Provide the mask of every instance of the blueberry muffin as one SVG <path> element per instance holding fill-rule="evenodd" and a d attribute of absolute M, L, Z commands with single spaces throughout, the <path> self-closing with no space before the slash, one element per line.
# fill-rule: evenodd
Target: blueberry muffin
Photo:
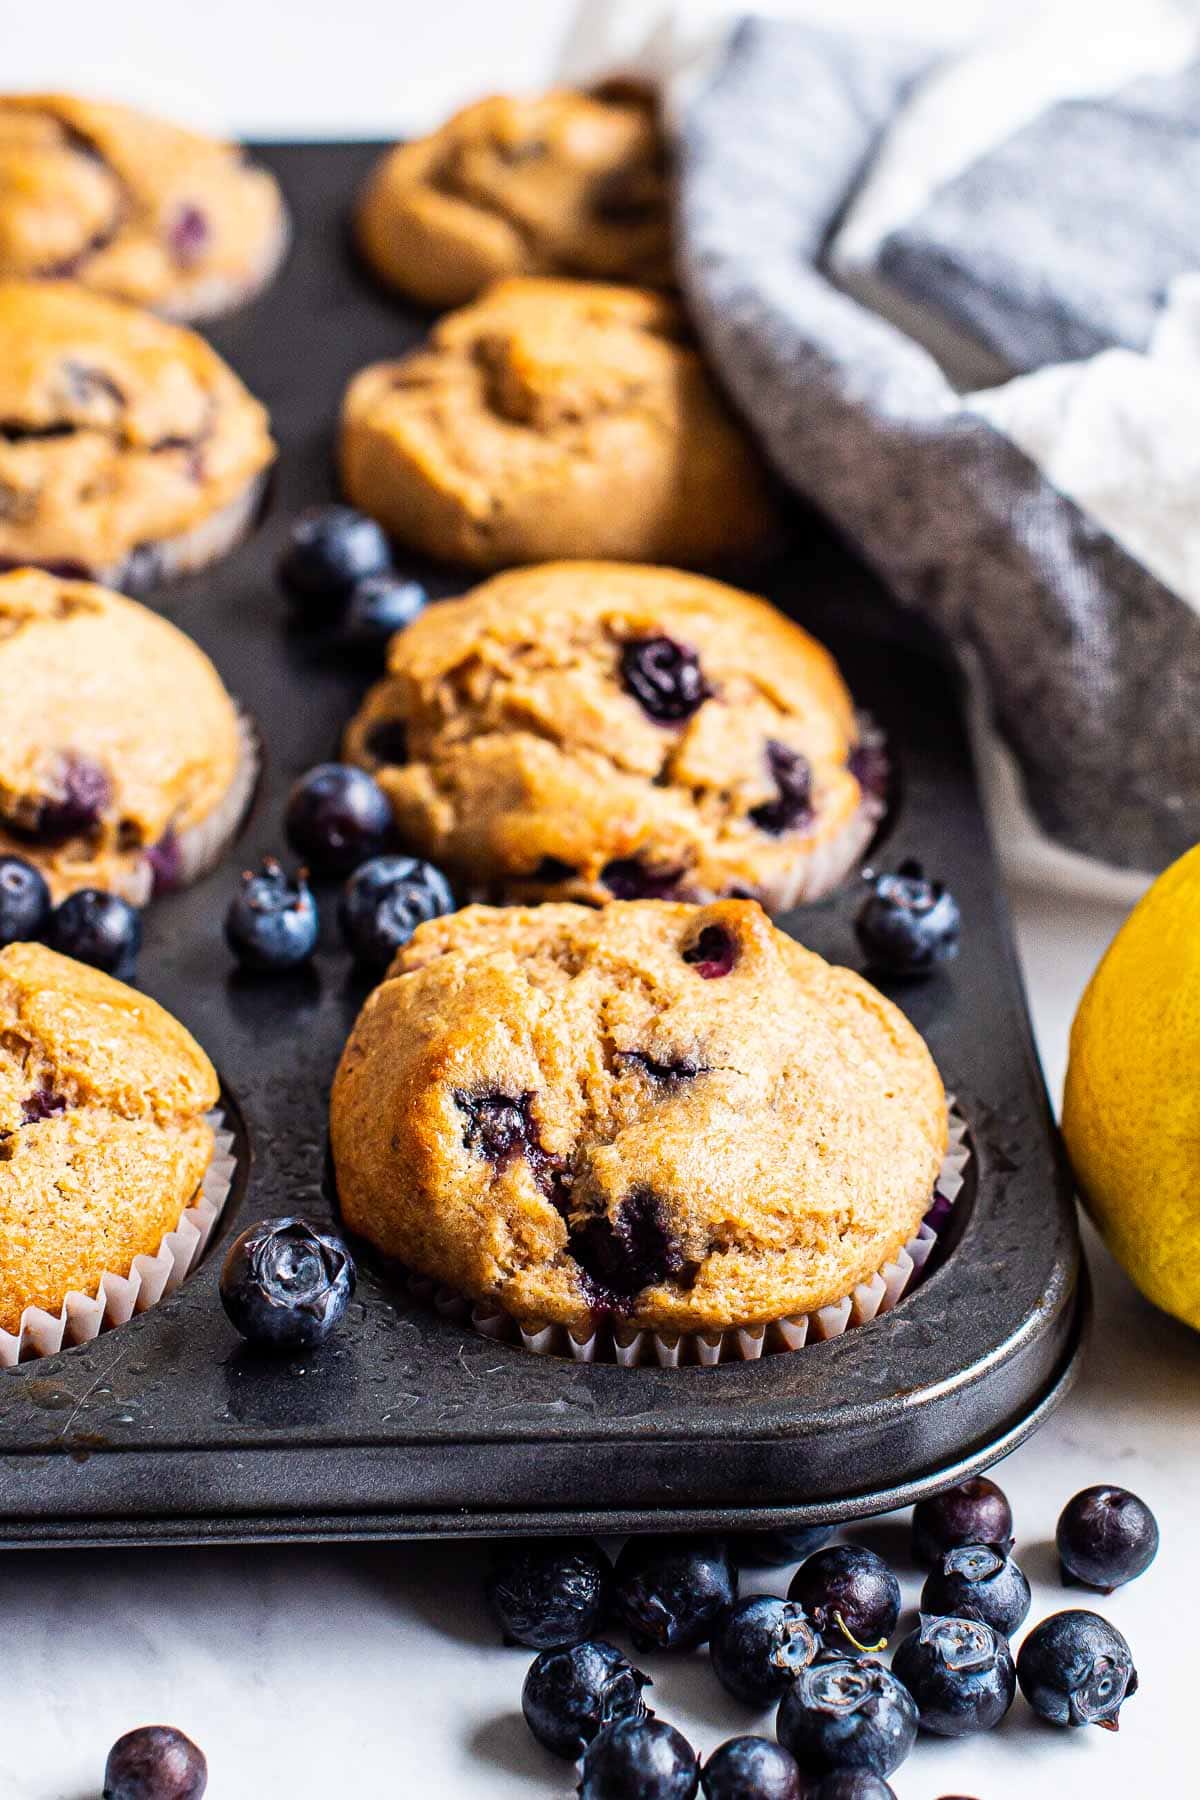
<path fill-rule="evenodd" d="M 761 599 L 696 575 L 626 563 L 555 563 L 494 577 L 460 599 L 437 604 L 391 641 L 387 676 L 371 690 L 346 735 L 346 756 L 376 774 L 391 800 L 403 842 L 453 873 L 462 887 L 495 898 L 564 899 L 756 897 L 773 913 L 830 890 L 861 855 L 882 813 L 885 771 L 880 750 L 860 744 L 852 701 L 828 651 Z"/>
<path fill-rule="evenodd" d="M 561 88 L 533 98 L 490 97 L 466 107 L 430 136 L 394 148 L 374 167 L 361 193 L 357 215 L 358 240 L 368 261 L 384 280 L 418 301 L 434 307 L 462 306 L 494 280 L 511 275 L 565 275 L 667 286 L 672 280 L 668 184 L 664 148 L 652 97 L 629 88 L 589 94 Z"/>
<path fill-rule="evenodd" d="M 274 448 L 265 411 L 200 336 L 70 283 L 0 282 L 0 567 L 37 565 L 139 591 L 161 579 L 195 570 L 229 551 L 249 526 Z"/>
<path fill-rule="evenodd" d="M 77 888 L 97 886 L 142 905 L 157 880 L 167 885 L 193 875 L 218 852 L 240 819 L 255 772 L 238 714 L 210 660 L 176 627 L 137 603 L 90 584 L 66 581 L 37 569 L 0 575 L 0 687 L 4 718 L 0 732 L 0 854 L 17 853 L 42 868 L 56 899 Z"/>
<path fill-rule="evenodd" d="M 95 103 L 64 95 L 0 95 L 0 277 L 70 278 L 100 292 L 145 306 L 172 318 L 192 320 L 214 316 L 241 304 L 264 286 L 277 269 L 287 243 L 286 215 L 276 182 L 267 172 L 249 166 L 239 149 L 120 106 Z"/>
<path fill-rule="evenodd" d="M 332 1143 L 341 1208 L 347 1224 L 386 1255 L 477 1300 L 490 1299 L 526 1326 L 547 1321 L 585 1333 L 605 1314 L 656 1330 L 709 1331 L 807 1313 L 844 1297 L 898 1253 L 927 1212 L 948 1136 L 944 1088 L 926 1047 L 901 1012 L 855 973 L 829 965 L 777 930 L 754 902 L 724 901 L 707 907 L 643 900 L 596 910 L 567 904 L 505 909 L 474 908 L 421 926 L 363 1009 L 345 1050 L 332 1091 Z"/>
<path fill-rule="evenodd" d="M 212 1065 L 187 1031 L 159 1005 L 108 976 L 35 944 L 14 944 L 0 951 L 0 1330 L 16 1332 L 25 1307 L 36 1306 L 57 1314 L 69 1292 L 93 1293 L 103 1272 L 127 1273 L 136 1255 L 153 1254 L 190 1204 L 212 1160 L 215 1136 L 205 1116 L 217 1102 L 218 1084 Z"/>
<path fill-rule="evenodd" d="M 752 549 L 770 533 L 770 512 L 762 470 L 747 439 L 723 405 L 675 302 L 647 290 L 515 277 L 495 285 L 475 303 L 440 320 L 426 346 L 399 360 L 367 367 L 352 381 L 343 404 L 340 466 L 347 496 L 403 542 L 432 555 L 487 569 L 574 555 L 694 564 Z"/>

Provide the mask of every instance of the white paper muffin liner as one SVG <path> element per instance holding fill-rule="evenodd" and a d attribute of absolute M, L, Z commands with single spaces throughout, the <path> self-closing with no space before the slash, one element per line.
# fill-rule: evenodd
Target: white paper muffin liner
<path fill-rule="evenodd" d="M 481 1336 L 521 1346 L 535 1354 L 569 1357 L 578 1362 L 603 1362 L 625 1367 L 652 1364 L 671 1368 L 688 1362 L 711 1367 L 723 1362 L 759 1360 L 764 1355 L 801 1350 L 806 1344 L 827 1341 L 891 1311 L 909 1291 L 928 1261 L 946 1221 L 936 1227 L 927 1220 L 893 1258 L 844 1298 L 812 1312 L 753 1325 L 698 1332 L 659 1331 L 607 1321 L 581 1337 L 564 1325 L 523 1326 L 492 1300 L 473 1302 L 445 1284 L 410 1271 L 401 1277 L 409 1293 L 443 1317 L 467 1323 Z M 962 1191 L 970 1155 L 966 1122 L 953 1096 L 946 1096 L 949 1116 L 948 1145 L 933 1191 L 930 1212 L 941 1206 L 951 1212 Z"/>
<path fill-rule="evenodd" d="M 196 572 L 229 554 L 246 535 L 254 524 L 270 470 L 265 470 L 253 477 L 232 499 L 184 533 L 133 549 L 116 563 L 91 573 L 88 578 L 119 591 L 139 595 L 165 583 Z"/>
<path fill-rule="evenodd" d="M 0 1330 L 0 1368 L 8 1368 L 94 1340 L 103 1332 L 126 1323 L 136 1314 L 145 1312 L 176 1291 L 201 1258 L 228 1199 L 236 1165 L 233 1133 L 225 1128 L 223 1113 L 218 1109 L 207 1116 L 215 1136 L 213 1157 L 198 1190 L 176 1226 L 164 1235 L 155 1254 L 138 1254 L 125 1274 L 109 1271 L 101 1275 L 93 1293 L 68 1292 L 58 1315 L 37 1307 L 25 1308 L 16 1334 Z"/>

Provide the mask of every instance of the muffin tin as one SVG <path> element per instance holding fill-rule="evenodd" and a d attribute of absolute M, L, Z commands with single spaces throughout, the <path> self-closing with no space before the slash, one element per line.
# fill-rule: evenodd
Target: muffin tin
<path fill-rule="evenodd" d="M 371 285 L 346 246 L 346 207 L 376 147 L 291 145 L 261 152 L 282 180 L 297 223 L 297 245 L 273 290 L 210 335 L 271 412 L 283 453 L 263 523 L 247 544 L 217 568 L 153 595 L 153 603 L 201 642 L 261 729 L 267 757 L 257 802 L 239 841 L 213 876 L 150 911 L 139 981 L 189 1026 L 220 1066 L 239 1168 L 215 1248 L 175 1296 L 98 1341 L 0 1375 L 0 1543 L 25 1545 L 228 1541 L 710 1526 L 750 1528 L 875 1514 L 989 1465 L 1035 1428 L 1071 1384 L 1088 1301 L 1070 1187 L 1031 1039 L 1002 896 L 965 733 L 958 678 L 941 646 L 888 598 L 819 521 L 794 514 L 789 548 L 767 566 L 719 571 L 770 596 L 832 647 L 857 699 L 887 731 L 899 774 L 879 858 L 916 856 L 953 885 L 966 920 L 960 959 L 932 982 L 888 989 L 925 1036 L 968 1121 L 973 1154 L 966 1188 L 924 1282 L 890 1314 L 834 1340 L 745 1365 L 630 1369 L 541 1357 L 481 1337 L 406 1295 L 364 1256 L 358 1292 L 342 1331 L 319 1353 L 278 1362 L 239 1345 L 215 1292 L 222 1244 L 254 1217 L 291 1211 L 326 1219 L 334 1212 L 324 1127 L 330 1078 L 365 989 L 334 940 L 332 894 L 325 895 L 325 947 L 311 971 L 257 984 L 234 974 L 220 932 L 236 869 L 281 844 L 282 795 L 299 772 L 330 754 L 369 676 L 288 630 L 271 571 L 286 523 L 301 506 L 334 494 L 331 448 L 338 399 L 352 371 L 415 340 L 425 323 Z M 829 958 L 856 965 L 852 887 L 782 923 Z M 466 577 L 423 570 L 439 595 L 462 589 Z"/>

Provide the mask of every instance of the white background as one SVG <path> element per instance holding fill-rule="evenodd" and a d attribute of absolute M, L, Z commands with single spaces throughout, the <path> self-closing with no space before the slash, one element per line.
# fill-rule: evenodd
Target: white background
<path fill-rule="evenodd" d="M 478 1552 L 468 1545 L 371 1549 L 12 1556 L 1 1565 L 0 1608 L 7 1654 L 0 1690 L 0 1793 L 4 1800 L 96 1800 L 107 1745 L 132 1724 L 165 1718 L 187 1729 L 209 1752 L 212 1800 L 328 1800 L 329 1795 L 417 1795 L 467 1800 L 568 1794 L 571 1776 L 528 1740 L 517 1710 L 527 1653 L 499 1649 L 478 1604 Z M 60 86 L 139 102 L 249 136 L 377 135 L 419 128 L 481 90 L 545 80 L 569 31 L 573 8 L 559 0 L 348 0 L 265 5 L 226 0 L 185 7 L 176 0 L 0 0 L 0 68 L 5 86 Z M 895 1780 L 902 1800 L 971 1793 L 981 1800 L 1048 1800 L 1085 1792 L 1094 1800 L 1189 1791 L 1195 1703 L 1187 1629 L 1200 1572 L 1194 1545 L 1196 1405 L 1200 1389 L 1200 1340 L 1152 1313 L 1091 1241 L 1098 1290 L 1097 1335 L 1081 1387 L 1040 1437 L 1007 1462 L 1000 1476 L 1014 1500 L 1022 1558 L 1035 1584 L 1035 1617 L 1081 1599 L 1058 1588 L 1049 1544 L 1059 1506 L 1081 1485 L 1112 1478 L 1139 1489 L 1158 1511 L 1165 1539 L 1158 1565 L 1140 1582 L 1102 1605 L 1130 1636 L 1143 1678 L 1120 1735 L 1052 1732 L 1019 1705 L 998 1735 L 961 1745 L 923 1744 Z M 1017 893 L 1013 907 L 1047 1078 L 1059 1093 L 1069 1019 L 1085 980 L 1122 914 L 1094 903 Z M 754 1724 L 719 1693 L 702 1657 L 654 1666 L 656 1706 L 707 1752 L 723 1737 Z M 997 11 L 987 0 L 813 0 L 809 13 L 870 20 L 904 32 L 960 36 Z M 882 1523 L 873 1540 L 899 1558 L 904 1533 Z"/>

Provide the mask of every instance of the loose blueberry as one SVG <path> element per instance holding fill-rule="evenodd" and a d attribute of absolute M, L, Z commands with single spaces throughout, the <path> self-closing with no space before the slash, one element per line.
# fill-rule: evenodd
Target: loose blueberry
<path fill-rule="evenodd" d="M 693 966 L 700 977 L 707 980 L 722 978 L 730 973 L 736 961 L 737 946 L 732 934 L 722 925 L 709 925 L 702 928 L 693 943 L 682 951 L 683 961 Z"/>
<path fill-rule="evenodd" d="M 621 678 L 624 685 L 654 721 L 666 724 L 681 722 L 690 718 L 710 695 L 712 690 L 705 681 L 696 651 L 663 635 L 627 641 L 622 647 L 620 659 Z"/>
<path fill-rule="evenodd" d="M 620 1720 L 643 1718 L 647 1709 L 641 1692 L 650 1679 L 632 1665 L 616 1647 L 601 1640 L 584 1642 L 543 1651 L 530 1666 L 522 1691 L 522 1711 L 533 1736 L 554 1753 L 574 1761 L 603 1728 Z"/>
<path fill-rule="evenodd" d="M 722 1612 L 713 1629 L 708 1649 L 715 1675 L 728 1692 L 748 1704 L 763 1707 L 777 1702 L 800 1670 L 814 1660 L 821 1647 L 818 1634 L 798 1604 L 767 1595 L 744 1596 Z"/>
<path fill-rule="evenodd" d="M 692 1537 L 649 1535 L 629 1537 L 618 1556 L 615 1571 L 615 1606 L 639 1650 L 663 1649 L 684 1651 L 706 1642 L 722 1610 L 736 1600 L 738 1580 L 724 1540 L 715 1536 Z"/>
<path fill-rule="evenodd" d="M 287 1350 L 311 1348 L 323 1342 L 343 1318 L 355 1288 L 356 1268 L 346 1244 L 334 1233 L 323 1233 L 296 1216 L 261 1221 L 243 1232 L 230 1247 L 220 1275 L 220 1296 L 228 1318 L 241 1335 L 256 1345 Z"/>
<path fill-rule="evenodd" d="M 386 571 L 360 581 L 351 590 L 341 624 L 341 640 L 347 647 L 377 657 L 383 652 L 394 635 L 408 626 L 425 609 L 429 599 L 428 591 L 420 582 Z"/>
<path fill-rule="evenodd" d="M 868 875 L 873 889 L 855 916 L 855 932 L 870 967 L 880 973 L 899 976 L 925 975 L 957 954 L 961 921 L 957 902 L 944 884 L 924 878 L 919 862 L 904 862 L 895 874 Z"/>
<path fill-rule="evenodd" d="M 1057 1524 L 1057 1545 L 1064 1576 L 1107 1593 L 1142 1574 L 1155 1558 L 1159 1545 L 1159 1532 L 1153 1512 L 1134 1494 L 1119 1487 L 1100 1485 L 1083 1490 L 1068 1503 Z"/>
<path fill-rule="evenodd" d="M 1006 1638 L 987 1625 L 973 1620 L 929 1616 L 922 1612 L 919 1628 L 900 1644 L 893 1659 L 893 1673 L 907 1687 L 918 1708 L 920 1729 L 938 1736 L 960 1737 L 994 1728 L 1011 1708 L 1016 1690 L 1016 1671 Z"/>
<path fill-rule="evenodd" d="M 776 836 L 809 823 L 812 818 L 812 777 L 811 766 L 802 754 L 783 743 L 773 740 L 768 742 L 766 749 L 768 766 L 778 792 L 775 799 L 751 809 L 749 817 L 762 832 Z"/>
<path fill-rule="evenodd" d="M 714 1751 L 702 1769 L 700 1784 L 705 1800 L 803 1800 L 804 1792 L 799 1768 L 794 1757 L 781 1745 L 760 1736 L 744 1735 L 726 1741 Z"/>
<path fill-rule="evenodd" d="M 205 1756 L 191 1740 L 175 1728 L 164 1726 L 150 1726 L 133 1730 L 116 1741 L 108 1755 L 104 1777 L 103 1800 L 200 1800 L 207 1787 L 207 1766 Z"/>
<path fill-rule="evenodd" d="M 258 873 L 245 871 L 225 918 L 225 936 L 229 947 L 243 968 L 254 973 L 274 973 L 293 968 L 309 960 L 317 947 L 319 927 L 318 909 L 302 873 L 290 878 L 274 858 L 264 858 Z"/>
<path fill-rule="evenodd" d="M 697 1755 L 680 1732 L 664 1721 L 648 1716 L 640 1719 L 624 1719 L 605 1727 L 592 1741 L 584 1755 L 578 1793 L 580 1800 L 694 1800 L 700 1781 Z"/>
<path fill-rule="evenodd" d="M 939 1564 L 947 1552 L 961 1546 L 983 1544 L 1011 1549 L 1013 1538 L 1013 1515 L 1007 1498 L 997 1484 L 984 1476 L 977 1476 L 916 1504 L 912 1517 L 912 1545 L 914 1560 L 922 1567 L 931 1568 Z"/>
<path fill-rule="evenodd" d="M 1031 1601 L 1030 1583 L 1002 1545 L 967 1545 L 948 1552 L 927 1579 L 921 1597 L 922 1613 L 977 1621 L 1010 1638 L 1029 1613 Z"/>
<path fill-rule="evenodd" d="M 485 1587 L 487 1602 L 507 1642 L 543 1649 L 575 1644 L 589 1637 L 604 1619 L 609 1604 L 612 1575 L 611 1563 L 601 1550 L 586 1539 L 533 1540 L 503 1545 L 496 1550 Z"/>
<path fill-rule="evenodd" d="M 897 1579 L 883 1560 L 873 1552 L 856 1545 L 832 1545 L 808 1558 L 797 1571 L 789 1587 L 788 1598 L 798 1603 L 827 1641 L 844 1649 L 871 1651 L 883 1648 L 897 1623 L 902 1597 Z"/>
<path fill-rule="evenodd" d="M 348 764 L 328 763 L 315 766 L 291 787 L 283 819 L 288 842 L 312 869 L 325 876 L 346 876 L 364 862 L 385 852 L 393 831 L 393 816 L 387 797 L 373 777 L 360 768 Z"/>
<path fill-rule="evenodd" d="M 0 858 L 0 946 L 14 942 L 34 940 L 42 934 L 50 917 L 52 906 L 50 890 L 40 871 L 21 857 L 3 854 Z"/>
<path fill-rule="evenodd" d="M 105 770 L 90 759 L 75 752 L 68 752 L 61 758 L 58 793 L 41 801 L 32 835 L 38 843 L 50 846 L 64 843 L 75 837 L 90 835 L 98 831 L 105 810 L 112 804 L 112 784 Z"/>
<path fill-rule="evenodd" d="M 50 948 L 122 979 L 132 978 L 142 942 L 142 922 L 139 913 L 122 898 L 90 887 L 77 891 L 63 900 L 51 915 L 46 935 Z"/>
<path fill-rule="evenodd" d="M 1138 1680 L 1128 1643 L 1117 1629 L 1094 1612 L 1069 1610 L 1052 1615 L 1027 1635 L 1018 1654 L 1016 1668 L 1018 1682 L 1028 1702 L 1043 1719 L 1066 1728 L 1094 1724 L 1115 1732 L 1122 1703 L 1137 1691 Z"/>
<path fill-rule="evenodd" d="M 842 1768 L 832 1771 L 806 1792 L 806 1800 L 897 1800 L 894 1791 L 886 1781 L 867 1770 Z"/>
<path fill-rule="evenodd" d="M 906 1759 L 917 1735 L 918 1708 L 905 1686 L 888 1670 L 872 1658 L 847 1656 L 828 1650 L 801 1672 L 781 1702 L 777 1722 L 777 1738 L 792 1752 L 805 1775 L 821 1777 L 841 1769 L 861 1769 L 886 1779 Z"/>
<path fill-rule="evenodd" d="M 392 556 L 386 535 L 374 520 L 347 506 L 334 505 L 310 508 L 293 522 L 278 568 L 279 579 L 300 610 L 309 615 L 327 617 L 340 611 L 357 582 L 389 571 Z"/>
<path fill-rule="evenodd" d="M 408 942 L 419 924 L 453 911 L 456 903 L 443 873 L 428 862 L 402 856 L 380 856 L 362 864 L 348 880 L 339 899 L 338 918 L 342 935 L 357 963 L 378 970 L 385 969 L 398 949 Z"/>
<path fill-rule="evenodd" d="M 775 1567 L 804 1560 L 826 1545 L 833 1536 L 833 1526 L 816 1525 L 789 1529 L 735 1533 L 729 1540 L 731 1553 L 736 1563 L 744 1567 Z"/>

